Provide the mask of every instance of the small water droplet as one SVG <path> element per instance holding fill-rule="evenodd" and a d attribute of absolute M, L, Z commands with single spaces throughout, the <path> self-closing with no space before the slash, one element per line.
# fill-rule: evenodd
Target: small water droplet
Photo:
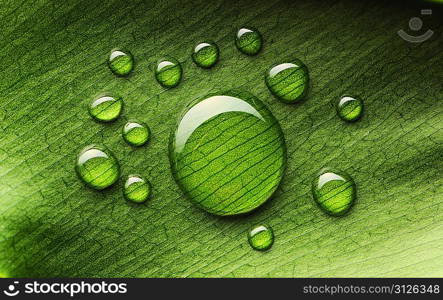
<path fill-rule="evenodd" d="M 109 122 L 114 120 L 119 117 L 122 110 L 123 104 L 123 100 L 119 97 L 115 97 L 107 95 L 103 95 L 95 99 L 90 103 L 89 108 L 89 112 L 92 117 L 97 120 L 103 122 Z"/>
<path fill-rule="evenodd" d="M 178 85 L 181 79 L 182 75 L 182 68 L 180 63 L 174 58 L 170 57 L 159 60 L 155 72 L 155 76 L 158 82 L 164 87 L 170 88 L 174 87 Z"/>
<path fill-rule="evenodd" d="M 193 61 L 199 66 L 203 68 L 209 68 L 215 65 L 218 60 L 219 56 L 219 49 L 217 45 L 215 43 L 211 42 L 202 42 L 204 43 L 199 43 L 194 49 L 192 56 Z"/>
<path fill-rule="evenodd" d="M 250 245 L 253 249 L 261 251 L 265 251 L 271 248 L 274 242 L 274 236 L 272 228 L 266 225 L 257 225 L 250 229 L 248 233 L 248 241 Z"/>
<path fill-rule="evenodd" d="M 356 196 L 356 187 L 352 178 L 344 172 L 335 171 L 325 168 L 320 171 L 319 175 L 313 180 L 312 189 L 314 199 L 323 211 L 324 211 L 328 214 L 335 216 L 341 216 L 348 212 L 354 203 Z"/>
<path fill-rule="evenodd" d="M 124 126 L 122 131 L 122 135 L 125 141 L 129 144 L 133 146 L 141 146 L 145 144 L 149 139 L 150 135 L 150 130 L 148 126 L 144 123 L 139 121 L 128 121 Z"/>
<path fill-rule="evenodd" d="M 117 49 L 113 50 L 112 50 L 109 57 L 108 62 L 109 67 L 114 74 L 120 76 L 125 76 L 129 74 L 133 69 L 134 65 L 134 61 L 132 56 L 129 52 L 125 52 L 121 50 Z"/>
<path fill-rule="evenodd" d="M 235 40 L 236 47 L 243 53 L 249 55 L 255 55 L 261 50 L 263 42 L 262 37 L 259 31 L 255 29 L 251 28 L 241 27 L 237 32 Z"/>
<path fill-rule="evenodd" d="M 76 165 L 76 170 L 79 177 L 89 186 L 97 190 L 101 190 L 110 186 L 116 182 L 120 175 L 120 168 L 117 160 L 110 150 L 105 147 L 105 146 L 93 144 L 86 147 L 78 154 Z"/>
<path fill-rule="evenodd" d="M 283 63 L 273 66 L 266 72 L 265 77 L 266 84 L 271 93 L 277 97 L 277 98 L 286 103 L 293 103 L 303 99 L 306 95 L 309 88 L 309 74 L 306 65 L 299 60 L 296 59 L 291 62 Z"/>
<path fill-rule="evenodd" d="M 145 202 L 149 198 L 151 191 L 151 186 L 149 182 L 142 177 L 138 175 L 129 175 L 125 183 L 124 188 L 124 195 L 126 199 L 133 202 L 140 203 Z"/>
<path fill-rule="evenodd" d="M 258 207 L 268 200 L 277 188 L 282 178 L 286 162 L 286 149 L 284 137 L 279 124 L 267 107 L 257 98 L 249 93 L 237 91 L 209 95 L 191 103 L 182 114 L 177 127 L 171 139 L 170 152 L 171 163 L 174 177 L 179 185 L 190 200 L 208 212 L 219 215 L 234 215 L 248 212 Z"/>
<path fill-rule="evenodd" d="M 337 108 L 337 112 L 340 118 L 345 121 L 352 122 L 357 120 L 361 117 L 363 110 L 363 103 L 359 98 L 355 98 L 350 96 L 343 96 L 338 102 L 336 108 Z"/>

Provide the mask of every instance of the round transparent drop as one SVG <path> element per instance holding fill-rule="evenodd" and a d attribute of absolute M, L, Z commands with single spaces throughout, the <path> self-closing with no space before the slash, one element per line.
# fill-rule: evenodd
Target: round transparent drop
<path fill-rule="evenodd" d="M 123 192 L 126 199 L 133 202 L 137 203 L 141 203 L 146 201 L 149 197 L 151 192 L 151 187 L 150 183 L 139 175 L 129 175 L 127 179 L 123 188 Z"/>
<path fill-rule="evenodd" d="M 271 93 L 284 103 L 294 103 L 304 98 L 308 92 L 310 79 L 308 70 L 305 64 L 298 60 L 295 60 L 291 62 L 279 64 L 272 67 L 266 72 L 265 77 L 266 84 Z"/>
<path fill-rule="evenodd" d="M 150 130 L 149 128 L 145 123 L 137 121 L 128 121 L 124 126 L 122 131 L 122 135 L 125 141 L 129 144 L 133 146 L 141 146 L 147 143 L 150 137 Z"/>
<path fill-rule="evenodd" d="M 336 172 L 329 169 L 323 169 L 313 181 L 312 186 L 312 191 L 314 199 L 321 209 L 328 214 L 334 216 L 340 216 L 346 214 L 352 206 L 356 197 L 356 187 L 352 178 L 344 172 Z"/>
<path fill-rule="evenodd" d="M 218 60 L 219 56 L 219 49 L 217 45 L 215 43 L 203 42 L 204 43 L 199 43 L 194 49 L 192 56 L 194 63 L 200 67 L 205 68 L 209 68 L 215 65 Z"/>
<path fill-rule="evenodd" d="M 259 31 L 255 29 L 242 27 L 238 30 L 235 39 L 235 43 L 238 50 L 245 54 L 250 55 L 256 55 L 261 50 L 263 42 L 262 37 Z"/>
<path fill-rule="evenodd" d="M 155 70 L 155 75 L 156 79 L 163 87 L 170 88 L 174 87 L 178 85 L 181 79 L 182 75 L 182 68 L 180 63 L 176 59 L 169 57 L 170 58 L 163 59 L 159 61 Z"/>
<path fill-rule="evenodd" d="M 248 233 L 248 241 L 250 245 L 253 249 L 261 251 L 265 251 L 271 248 L 274 242 L 274 236 L 272 228 L 266 225 L 260 225 L 253 227 Z"/>
<path fill-rule="evenodd" d="M 89 108 L 89 112 L 92 117 L 98 121 L 103 122 L 108 122 L 112 121 L 116 119 L 120 116 L 122 110 L 123 104 L 123 100 L 119 97 L 115 97 L 104 95 L 106 96 L 101 96 L 95 99 L 90 103 Z"/>
<path fill-rule="evenodd" d="M 120 175 L 120 168 L 117 160 L 110 150 L 103 146 L 99 145 L 89 145 L 82 150 L 77 157 L 76 170 L 79 177 L 89 186 L 95 189 L 100 190 L 107 188 L 116 182 Z"/>
<path fill-rule="evenodd" d="M 134 61 L 132 56 L 129 52 L 125 52 L 121 50 L 116 49 L 116 50 L 111 51 L 111 53 L 108 60 L 108 64 L 111 71 L 116 75 L 121 76 L 125 76 L 129 74 L 133 69 L 134 65 Z"/>
<path fill-rule="evenodd" d="M 264 104 L 258 99 L 249 93 L 232 91 L 224 93 L 209 95 L 191 103 L 181 116 L 176 129 L 171 139 L 170 152 L 171 163 L 174 177 L 178 184 L 189 199 L 200 207 L 209 212 L 218 215 L 234 215 L 248 212 L 258 207 L 268 200 L 277 188 L 282 178 L 286 162 L 286 149 L 284 137 L 278 122 Z"/>
<path fill-rule="evenodd" d="M 348 96 L 345 96 L 341 98 L 337 104 L 336 109 L 337 107 L 337 112 L 340 118 L 345 121 L 352 122 L 357 120 L 361 117 L 363 110 L 363 103 L 360 99 Z"/>

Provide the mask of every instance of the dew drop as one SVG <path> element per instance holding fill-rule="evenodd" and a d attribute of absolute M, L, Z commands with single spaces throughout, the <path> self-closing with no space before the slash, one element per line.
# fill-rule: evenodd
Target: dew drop
<path fill-rule="evenodd" d="M 120 175 L 120 169 L 118 161 L 109 149 L 101 145 L 92 144 L 84 148 L 78 155 L 76 165 L 76 171 L 79 177 L 89 186 L 95 189 L 100 190 L 107 188 L 116 182 Z"/>
<path fill-rule="evenodd" d="M 95 99 L 90 103 L 89 108 L 89 112 L 92 117 L 98 121 L 104 122 L 108 122 L 112 121 L 116 119 L 120 116 L 122 110 L 123 104 L 123 100 L 119 97 L 115 97 L 107 95 L 103 95 Z"/>
<path fill-rule="evenodd" d="M 266 84 L 271 93 L 284 103 L 294 103 L 302 99 L 306 96 L 309 86 L 309 74 L 306 65 L 299 60 L 296 59 L 291 62 L 283 63 L 273 66 L 266 72 L 265 77 Z"/>
<path fill-rule="evenodd" d="M 109 67 L 114 74 L 118 76 L 125 76 L 129 74 L 133 69 L 134 65 L 134 61 L 132 56 L 129 52 L 125 52 L 121 50 L 117 49 L 113 50 L 112 50 L 109 57 L 108 62 Z"/>
<path fill-rule="evenodd" d="M 248 241 L 250 245 L 253 249 L 261 251 L 265 251 L 271 248 L 274 242 L 274 236 L 272 228 L 266 225 L 257 225 L 250 229 L 248 233 Z"/>
<path fill-rule="evenodd" d="M 235 43 L 238 50 L 245 54 L 250 55 L 255 55 L 261 50 L 263 42 L 262 37 L 259 31 L 255 29 L 251 28 L 241 27 L 237 32 L 235 39 Z"/>
<path fill-rule="evenodd" d="M 125 183 L 123 192 L 126 199 L 133 202 L 140 203 L 145 202 L 149 198 L 151 191 L 151 186 L 149 182 L 142 177 L 138 175 L 129 175 Z"/>
<path fill-rule="evenodd" d="M 141 146 L 145 144 L 149 139 L 150 135 L 150 130 L 148 126 L 144 123 L 139 121 L 128 121 L 124 126 L 122 131 L 122 135 L 125 141 L 129 144 L 133 146 Z"/>
<path fill-rule="evenodd" d="M 192 58 L 195 64 L 203 68 L 210 68 L 215 65 L 218 60 L 219 56 L 219 50 L 218 46 L 214 43 L 210 42 L 202 42 L 197 45 L 194 49 L 194 51 L 192 55 Z"/>
<path fill-rule="evenodd" d="M 333 171 L 326 168 L 321 170 L 312 183 L 312 191 L 314 199 L 322 210 L 328 214 L 334 216 L 340 216 L 346 214 L 352 206 L 356 197 L 356 187 L 352 178 L 344 172 Z"/>
<path fill-rule="evenodd" d="M 181 79 L 182 75 L 182 68 L 180 63 L 174 58 L 170 57 L 162 59 L 159 61 L 155 70 L 155 75 L 156 79 L 163 87 L 170 88 L 174 87 L 178 85 Z"/>
<path fill-rule="evenodd" d="M 336 107 L 337 111 L 338 114 L 341 119 L 345 121 L 352 122 L 357 120 L 361 117 L 363 110 L 363 103 L 359 98 L 355 98 L 350 96 L 343 96 L 338 102 Z"/>
<path fill-rule="evenodd" d="M 172 135 L 170 145 L 170 159 L 174 176 L 178 184 L 190 200 L 208 212 L 218 215 L 234 215 L 248 212 L 258 207 L 268 200 L 277 188 L 282 178 L 286 162 L 286 147 L 284 137 L 279 124 L 267 107 L 257 98 L 249 93 L 238 91 L 209 95 L 191 103 L 182 114 L 175 131 Z"/>

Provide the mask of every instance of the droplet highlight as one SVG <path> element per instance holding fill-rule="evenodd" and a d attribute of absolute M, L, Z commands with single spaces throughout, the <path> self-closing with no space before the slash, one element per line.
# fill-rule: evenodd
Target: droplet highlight
<path fill-rule="evenodd" d="M 210 68 L 216 64 L 219 58 L 219 49 L 217 45 L 215 43 L 211 42 L 202 42 L 197 45 L 194 49 L 193 53 L 192 54 L 192 58 L 195 64 L 200 67 L 205 68 Z"/>
<path fill-rule="evenodd" d="M 276 65 L 269 68 L 265 75 L 266 84 L 271 93 L 284 103 L 294 103 L 303 99 L 307 94 L 309 87 L 309 83 L 310 79 L 308 69 L 304 63 L 296 59 L 293 61 Z"/>
<path fill-rule="evenodd" d="M 262 37 L 259 31 L 255 29 L 251 28 L 242 27 L 237 31 L 235 39 L 235 43 L 238 50 L 247 55 L 254 55 L 258 54 L 262 47 L 263 43 Z"/>
<path fill-rule="evenodd" d="M 338 102 L 336 106 L 337 112 L 340 118 L 345 121 L 350 122 L 356 121 L 361 117 L 363 110 L 363 102 L 359 98 L 348 96 L 343 96 Z"/>
<path fill-rule="evenodd" d="M 155 75 L 156 79 L 163 87 L 170 88 L 177 86 L 179 84 L 182 77 L 182 68 L 180 63 L 174 58 L 169 57 L 163 59 L 159 61 L 155 70 Z"/>
<path fill-rule="evenodd" d="M 120 175 L 120 168 L 117 160 L 111 151 L 104 146 L 93 144 L 88 146 L 87 146 L 78 154 L 76 164 L 76 171 L 80 179 L 85 183 L 92 188 L 99 190 L 105 189 L 115 183 L 118 179 Z"/>
<path fill-rule="evenodd" d="M 129 175 L 124 185 L 123 190 L 124 195 L 127 200 L 137 203 L 142 203 L 146 201 L 149 197 L 151 193 L 151 186 L 149 182 L 142 177 L 138 175 Z"/>
<path fill-rule="evenodd" d="M 148 126 L 144 123 L 139 121 L 128 121 L 124 126 L 122 130 L 122 135 L 125 141 L 130 145 L 139 147 L 147 143 L 150 137 L 150 130 Z"/>
<path fill-rule="evenodd" d="M 108 65 L 110 69 L 115 75 L 120 76 L 125 76 L 127 75 L 133 70 L 134 66 L 134 60 L 132 55 L 128 52 L 123 51 L 118 49 L 114 49 L 116 50 L 111 51 L 110 55 L 108 59 Z"/>
<path fill-rule="evenodd" d="M 356 196 L 356 187 L 352 178 L 344 172 L 340 171 L 335 171 L 326 168 L 320 171 L 319 175 L 312 181 L 312 191 L 314 199 L 321 209 L 328 214 L 334 216 L 341 216 L 347 213 L 354 203 Z"/>
<path fill-rule="evenodd" d="M 272 228 L 266 225 L 257 225 L 250 229 L 248 233 L 248 241 L 251 247 L 256 250 L 260 251 L 264 251 L 269 250 L 272 246 L 274 242 L 274 236 Z"/>
<path fill-rule="evenodd" d="M 209 95 L 191 103 L 186 109 L 179 119 L 178 125 L 172 135 L 170 147 L 170 157 L 174 178 L 185 194 L 191 201 L 206 211 L 218 215 L 234 215 L 248 212 L 258 207 L 267 201 L 277 188 L 282 178 L 286 162 L 286 147 L 284 137 L 279 124 L 267 107 L 257 98 L 249 93 L 240 91 L 228 91 L 230 92 Z"/>
<path fill-rule="evenodd" d="M 96 120 L 102 122 L 109 122 L 113 121 L 119 117 L 121 113 L 123 106 L 123 100 L 119 97 L 115 97 L 107 95 L 103 95 L 95 99 L 90 103 L 89 108 L 89 112 L 92 117 Z"/>

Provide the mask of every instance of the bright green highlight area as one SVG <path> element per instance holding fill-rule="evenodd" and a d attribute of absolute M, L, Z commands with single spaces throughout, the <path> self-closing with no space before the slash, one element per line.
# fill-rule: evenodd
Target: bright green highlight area
<path fill-rule="evenodd" d="M 225 216 L 246 213 L 258 207 L 268 200 L 277 188 L 282 178 L 286 160 L 286 150 L 285 141 L 280 126 L 275 118 L 263 103 L 249 92 L 231 91 L 226 93 L 212 94 L 192 102 L 181 116 L 171 139 L 170 154 L 173 173 L 178 184 L 189 199 L 203 209 L 213 214 Z"/>
<path fill-rule="evenodd" d="M 295 59 L 290 62 L 283 63 L 270 67 L 265 75 L 266 84 L 271 93 L 284 103 L 294 103 L 303 99 L 308 92 L 310 79 L 308 69 L 304 63 L 297 59 Z"/>
<path fill-rule="evenodd" d="M 361 117 L 363 110 L 363 103 L 360 98 L 356 98 L 349 96 L 343 96 L 338 102 L 336 106 L 337 112 L 340 118 L 345 121 L 352 122 L 357 120 Z"/>
<path fill-rule="evenodd" d="M 75 168 L 78 175 L 83 182 L 93 189 L 101 190 L 110 186 L 116 182 L 120 175 L 120 168 L 117 160 L 110 150 L 105 147 L 105 146 L 93 144 L 85 147 L 78 155 Z"/>
<path fill-rule="evenodd" d="M 250 56 L 258 54 L 261 49 L 263 44 L 263 40 L 261 35 L 258 30 L 252 28 L 242 27 L 237 32 L 235 38 L 235 43 L 238 50 L 245 54 Z"/>
<path fill-rule="evenodd" d="M 264 251 L 269 250 L 272 246 L 274 242 L 274 234 L 272 228 L 267 225 L 257 225 L 250 229 L 248 233 L 248 241 L 251 247 L 256 250 L 260 251 Z"/>
<path fill-rule="evenodd" d="M 182 66 L 175 58 L 169 57 L 160 60 L 157 64 L 155 71 L 155 76 L 157 80 L 163 87 L 170 88 L 174 87 L 178 85 L 182 77 Z"/>
<path fill-rule="evenodd" d="M 105 95 L 97 98 L 92 101 L 89 106 L 89 112 L 92 117 L 96 120 L 102 122 L 109 122 L 113 121 L 119 117 L 121 113 L 123 106 L 123 101 L 120 97 L 116 97 Z"/>
<path fill-rule="evenodd" d="M 203 68 L 209 68 L 215 65 L 219 58 L 219 49 L 217 45 L 215 43 L 211 42 L 202 42 L 195 46 L 194 50 L 192 54 L 192 58 L 195 64 Z"/>
<path fill-rule="evenodd" d="M 321 209 L 328 214 L 334 216 L 341 216 L 347 213 L 354 203 L 356 196 L 356 187 L 352 178 L 344 172 L 335 172 L 326 168 L 321 170 L 318 176 L 312 181 L 312 191 L 314 199 Z"/>
<path fill-rule="evenodd" d="M 129 52 L 125 52 L 121 50 L 116 49 L 112 51 L 108 59 L 108 63 L 109 67 L 114 74 L 118 76 L 125 76 L 127 75 L 133 70 L 134 66 L 134 61 L 132 56 Z"/>
<path fill-rule="evenodd" d="M 146 201 L 149 197 L 151 193 L 151 184 L 147 180 L 142 177 L 138 175 L 129 175 L 124 185 L 123 190 L 124 195 L 127 200 L 137 203 L 142 203 Z"/>
<path fill-rule="evenodd" d="M 148 126 L 144 123 L 139 121 L 128 121 L 124 126 L 122 130 L 122 135 L 125 141 L 129 144 L 133 146 L 141 146 L 147 143 L 150 137 L 150 130 Z"/>

